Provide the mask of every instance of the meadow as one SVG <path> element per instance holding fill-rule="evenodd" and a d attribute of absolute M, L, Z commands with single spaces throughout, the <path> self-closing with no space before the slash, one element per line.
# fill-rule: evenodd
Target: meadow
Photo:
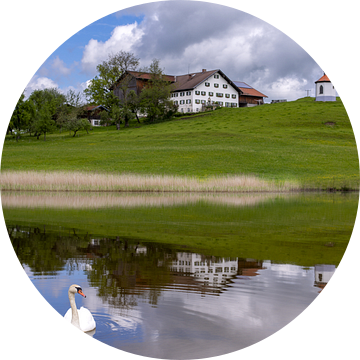
<path fill-rule="evenodd" d="M 316 264 L 339 264 L 349 242 L 357 212 L 358 198 L 356 193 L 341 194 L 337 193 L 253 194 L 204 194 L 200 197 L 180 194 L 168 194 L 168 200 L 158 194 L 95 194 L 53 193 L 50 197 L 46 194 L 40 199 L 41 193 L 2 193 L 3 209 L 7 228 L 17 228 L 23 226 L 33 231 L 36 227 L 39 233 L 53 233 L 57 236 L 75 236 L 87 248 L 89 239 L 106 238 L 118 238 L 124 241 L 139 241 L 144 244 L 149 243 L 162 243 L 173 247 L 177 251 L 192 251 L 211 256 L 249 258 L 266 260 L 270 259 L 274 262 L 312 266 Z M 113 251 L 118 251 L 115 245 Z"/>
<path fill-rule="evenodd" d="M 245 177 L 255 179 L 271 185 L 266 191 L 274 191 L 274 188 L 288 184 L 288 190 L 303 189 L 359 190 L 359 166 L 356 142 L 349 118 L 340 99 L 333 103 L 316 103 L 313 98 L 304 98 L 291 102 L 259 106 L 254 108 L 224 108 L 211 112 L 177 118 L 166 122 L 151 124 L 130 123 L 129 127 L 116 131 L 114 126 L 95 128 L 88 134 L 84 132 L 75 137 L 66 132 L 58 132 L 47 135 L 46 141 L 38 140 L 34 136 L 24 135 L 17 143 L 12 135 L 6 135 L 3 149 L 1 166 L 2 175 L 21 172 L 23 179 L 30 178 L 30 174 L 54 173 L 56 178 L 61 173 L 74 177 L 75 172 L 80 179 L 88 174 L 137 176 L 140 182 L 146 177 L 169 177 L 186 181 L 193 179 L 200 183 L 216 179 L 221 183 L 224 179 Z M 96 190 L 107 189 L 98 186 Z M 6 188 L 2 179 L 2 189 Z"/>

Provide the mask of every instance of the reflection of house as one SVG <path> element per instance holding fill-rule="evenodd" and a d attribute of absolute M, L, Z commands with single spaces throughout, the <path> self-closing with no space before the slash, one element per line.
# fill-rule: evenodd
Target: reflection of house
<path fill-rule="evenodd" d="M 263 269 L 263 262 L 252 259 L 239 259 L 238 262 L 238 271 L 239 275 L 250 277 L 256 276 L 259 275 L 258 270 Z"/>
<path fill-rule="evenodd" d="M 219 258 L 210 260 L 208 259 L 204 259 L 200 254 L 186 253 L 177 253 L 177 260 L 173 260 L 170 270 L 174 272 L 191 274 L 195 279 L 214 286 L 226 284 L 226 280 L 237 274 L 238 266 L 237 258 Z"/>
<path fill-rule="evenodd" d="M 335 265 L 315 265 L 315 272 L 314 270 L 315 278 L 315 286 L 321 288 L 319 289 L 323 289 L 330 280 L 336 269 Z"/>

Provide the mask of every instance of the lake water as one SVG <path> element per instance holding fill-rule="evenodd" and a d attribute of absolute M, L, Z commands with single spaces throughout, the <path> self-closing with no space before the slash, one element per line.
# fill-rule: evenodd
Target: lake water
<path fill-rule="evenodd" d="M 73 283 L 80 284 L 87 298 L 76 296 L 77 307 L 85 306 L 92 312 L 97 324 L 93 337 L 111 346 L 132 353 L 150 357 L 176 359 L 203 358 L 229 353 L 249 346 L 271 335 L 289 323 L 313 302 L 334 274 L 349 241 L 356 214 L 358 194 L 299 194 L 287 196 L 276 194 L 258 195 L 180 195 L 40 194 L 2 193 L 2 200 L 5 219 L 11 241 L 22 266 L 34 285 L 55 310 L 63 315 L 69 307 L 68 288 Z"/>

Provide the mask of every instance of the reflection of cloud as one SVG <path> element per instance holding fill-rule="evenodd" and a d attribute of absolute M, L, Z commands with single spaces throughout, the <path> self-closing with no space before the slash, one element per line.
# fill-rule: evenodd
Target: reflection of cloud
<path fill-rule="evenodd" d="M 267 202 L 276 198 L 294 196 L 289 194 L 278 194 L 274 193 L 268 194 L 193 194 L 189 193 L 183 194 L 170 193 L 160 194 L 143 193 L 139 194 L 97 193 L 73 193 L 53 192 L 48 193 L 34 192 L 35 193 L 2 192 L 1 197 L 3 208 L 36 208 L 40 207 L 45 208 L 92 208 L 115 207 L 129 208 L 144 207 L 160 207 L 175 206 L 193 204 L 200 202 L 206 202 L 212 204 L 232 206 L 254 206 L 258 204 Z"/>

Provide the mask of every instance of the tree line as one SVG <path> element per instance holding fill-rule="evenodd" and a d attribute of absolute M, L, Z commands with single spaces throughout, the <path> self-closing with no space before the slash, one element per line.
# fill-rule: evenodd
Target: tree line
<path fill-rule="evenodd" d="M 153 122 L 169 118 L 177 111 L 177 107 L 169 100 L 171 92 L 171 85 L 166 79 L 158 59 L 154 59 L 149 67 L 139 69 L 139 59 L 131 53 L 121 51 L 115 54 L 109 54 L 108 59 L 97 65 L 97 74 L 83 93 L 70 90 L 65 94 L 54 88 L 33 91 L 26 100 L 24 92 L 17 103 L 8 126 L 7 134 L 13 134 L 18 142 L 23 133 L 27 133 L 38 138 L 43 135 L 46 141 L 46 134 L 56 131 L 70 131 L 75 136 L 79 130 L 89 131 L 92 127 L 87 117 L 86 108 L 90 105 L 102 105 L 106 110 L 101 112 L 100 116 L 102 124 L 114 124 L 119 131 L 121 123 L 125 127 L 129 126 L 130 120 L 135 119 L 140 123 L 139 114 L 146 114 L 143 122 Z M 121 96 L 117 97 L 111 87 L 129 70 L 134 70 L 150 74 L 150 77 L 140 94 L 129 88 L 129 80 L 125 76 L 122 82 L 118 85 Z"/>

